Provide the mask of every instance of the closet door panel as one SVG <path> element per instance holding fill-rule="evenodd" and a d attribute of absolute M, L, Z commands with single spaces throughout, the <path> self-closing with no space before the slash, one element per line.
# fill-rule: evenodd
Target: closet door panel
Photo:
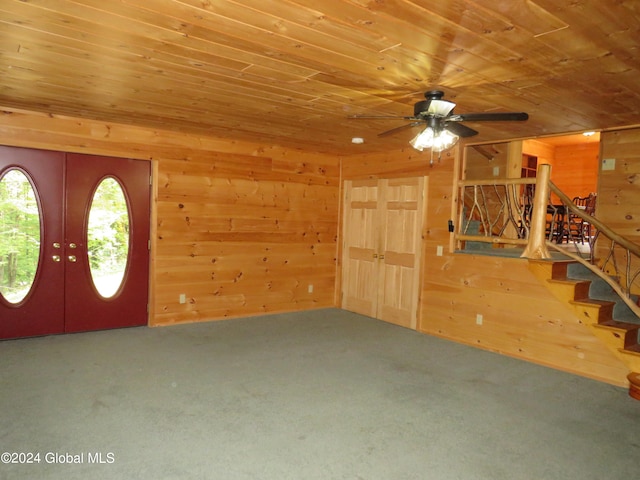
<path fill-rule="evenodd" d="M 381 222 L 384 232 L 381 249 L 384 255 L 381 273 L 378 306 L 378 318 L 392 323 L 411 328 L 416 327 L 419 294 L 421 237 L 424 196 L 424 177 L 414 178 L 392 179 L 384 181 L 384 191 L 381 209 Z"/>
<path fill-rule="evenodd" d="M 345 198 L 343 256 L 342 308 L 369 316 L 376 316 L 377 300 L 378 254 L 377 247 L 379 233 L 378 226 L 378 201 L 379 189 L 377 181 L 346 181 L 345 186 Z"/>

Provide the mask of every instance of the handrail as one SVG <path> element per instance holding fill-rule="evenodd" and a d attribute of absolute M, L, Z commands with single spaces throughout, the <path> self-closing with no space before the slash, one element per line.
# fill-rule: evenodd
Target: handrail
<path fill-rule="evenodd" d="M 499 179 L 495 178 L 475 180 L 462 180 L 458 181 L 458 186 L 460 187 L 480 185 L 519 185 L 536 184 L 536 177 L 529 177 L 527 178 L 509 178 Z"/>
<path fill-rule="evenodd" d="M 628 250 L 636 256 L 640 257 L 640 246 L 630 241 L 624 237 L 618 234 L 609 227 L 595 217 L 586 213 L 575 205 L 571 199 L 554 184 L 550 182 L 551 191 L 561 200 L 563 204 L 567 206 L 571 212 L 577 215 L 588 222 L 595 227 L 597 231 L 604 234 L 613 240 L 618 244 Z"/>
<path fill-rule="evenodd" d="M 580 255 L 569 255 L 596 273 L 612 287 L 620 297 L 635 314 L 640 316 L 640 307 L 631 297 L 633 284 L 640 276 L 640 246 L 630 241 L 626 238 L 618 234 L 600 220 L 577 207 L 569 197 L 556 186 L 553 182 L 549 182 L 551 190 L 573 214 L 588 222 L 595 231 L 594 235 L 589 240 L 589 262 L 585 261 Z M 595 257 L 596 243 L 601 250 L 607 250 L 603 245 L 606 240 L 610 242 L 606 257 L 598 261 Z M 621 249 L 625 265 L 623 276 L 618 268 L 616 255 Z M 621 276 L 624 280 L 624 284 L 619 281 Z M 635 264 L 636 271 L 632 272 L 632 268 Z M 607 272 L 610 267 L 614 272 Z M 568 254 L 564 249 L 563 253 Z"/>
<path fill-rule="evenodd" d="M 640 277 L 640 246 L 617 233 L 597 218 L 581 209 L 549 179 L 551 166 L 543 164 L 538 167 L 537 178 L 488 179 L 459 181 L 461 209 L 459 233 L 454 237 L 461 242 L 482 242 L 497 245 L 525 245 L 522 257 L 542 259 L 551 258 L 550 247 L 579 262 L 606 281 L 635 314 L 640 317 L 640 307 L 632 298 L 632 293 L 637 293 L 640 289 L 637 282 Z M 567 221 L 557 230 L 547 224 L 547 213 L 556 209 L 550 202 L 551 193 L 559 198 L 564 207 L 565 217 L 570 213 L 579 217 L 590 224 L 593 234 L 588 239 L 589 259 L 585 260 L 574 239 L 577 254 L 561 247 L 547 236 L 550 231 L 556 232 L 556 240 L 570 239 L 571 235 L 565 228 Z M 601 259 L 595 259 L 596 248 L 605 253 Z M 620 254 L 625 265 L 624 272 L 618 268 Z M 479 231 L 475 234 L 469 231 L 474 223 Z"/>
<path fill-rule="evenodd" d="M 587 268 L 608 284 L 625 303 L 639 318 L 640 316 L 640 307 L 634 302 L 632 300 L 627 292 L 621 288 L 620 284 L 613 280 L 611 276 L 604 273 L 599 267 L 588 261 L 587 261 L 581 256 L 569 251 L 561 249 L 557 244 L 547 241 L 547 246 L 555 250 L 560 251 L 564 254 Z"/>

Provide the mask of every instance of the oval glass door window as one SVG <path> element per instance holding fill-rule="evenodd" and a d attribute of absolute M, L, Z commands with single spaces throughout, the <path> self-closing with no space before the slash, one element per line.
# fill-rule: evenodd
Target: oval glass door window
<path fill-rule="evenodd" d="M 40 259 L 41 217 L 34 187 L 25 173 L 17 169 L 11 169 L 0 176 L 0 295 L 11 304 L 19 304 L 27 297 L 33 285 Z"/>
<path fill-rule="evenodd" d="M 107 298 L 113 297 L 118 291 L 123 281 L 125 275 L 129 253 L 129 228 L 130 224 L 128 207 L 121 184 L 111 176 L 102 180 L 94 193 L 89 213 L 87 237 L 87 250 L 92 280 L 96 289 L 101 296 Z"/>

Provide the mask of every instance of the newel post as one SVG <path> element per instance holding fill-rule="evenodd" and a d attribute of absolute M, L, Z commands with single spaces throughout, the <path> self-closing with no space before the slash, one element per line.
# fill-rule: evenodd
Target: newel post
<path fill-rule="evenodd" d="M 550 196 L 550 181 L 551 165 L 545 164 L 540 164 L 537 169 L 536 182 L 531 219 L 530 232 L 527 245 L 521 257 L 537 259 L 551 258 L 546 242 L 546 221 L 548 200 Z"/>

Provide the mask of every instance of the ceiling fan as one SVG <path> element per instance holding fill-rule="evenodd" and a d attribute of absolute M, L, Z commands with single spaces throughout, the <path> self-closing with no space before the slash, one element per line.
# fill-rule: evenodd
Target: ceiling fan
<path fill-rule="evenodd" d="M 426 99 L 415 103 L 413 116 L 379 116 L 353 115 L 348 118 L 363 119 L 404 119 L 412 122 L 378 134 L 379 137 L 391 135 L 403 130 L 424 124 L 426 124 L 426 128 L 413 139 L 410 143 L 413 147 L 421 151 L 425 148 L 430 148 L 434 151 L 441 151 L 451 147 L 456 143 L 459 137 L 465 138 L 477 135 L 477 131 L 460 123 L 466 121 L 474 122 L 487 121 L 524 121 L 528 119 L 528 114 L 524 112 L 493 112 L 456 114 L 452 112 L 456 104 L 443 99 L 445 93 L 437 89 L 424 93 Z"/>

